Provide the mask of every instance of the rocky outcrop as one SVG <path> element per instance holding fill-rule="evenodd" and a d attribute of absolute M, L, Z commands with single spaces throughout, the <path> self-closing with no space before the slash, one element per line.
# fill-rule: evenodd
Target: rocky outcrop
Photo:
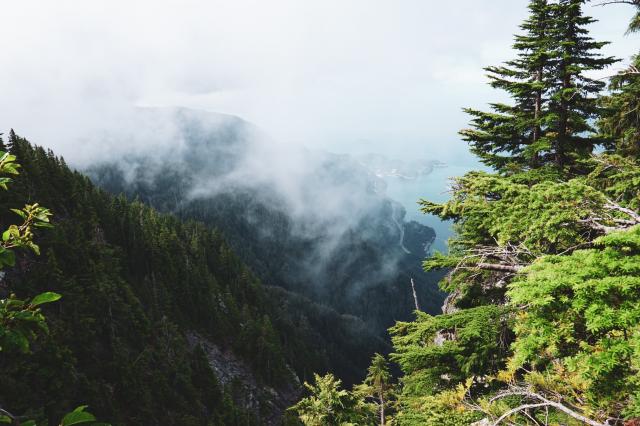
<path fill-rule="evenodd" d="M 234 402 L 243 408 L 256 414 L 267 425 L 279 425 L 284 411 L 298 400 L 302 389 L 296 374 L 291 370 L 291 380 L 287 385 L 277 388 L 271 387 L 257 380 L 249 365 L 229 349 L 221 347 L 205 337 L 195 332 L 189 332 L 186 337 L 188 342 L 191 347 L 201 346 L 206 354 L 210 366 L 223 387 L 229 390 L 233 390 Z"/>

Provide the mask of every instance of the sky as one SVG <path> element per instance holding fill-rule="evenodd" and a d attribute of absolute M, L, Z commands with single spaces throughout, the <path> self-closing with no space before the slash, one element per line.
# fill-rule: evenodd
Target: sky
<path fill-rule="evenodd" d="M 526 0 L 312 0 L 179 0 L 107 0 L 45 1 L 2 1 L 0 33 L 0 130 L 12 128 L 35 143 L 50 147 L 72 162 L 86 160 L 93 152 L 91 135 L 109 128 L 128 125 L 125 117 L 132 106 L 180 106 L 237 115 L 258 125 L 279 142 L 344 153 L 378 152 L 401 159 L 422 158 L 435 159 L 460 167 L 473 167 L 475 161 L 456 132 L 468 123 L 461 107 L 482 107 L 489 101 L 501 99 L 501 95 L 487 86 L 482 68 L 512 58 L 510 46 L 518 25 L 526 16 Z M 591 27 L 595 38 L 614 42 L 603 53 L 628 58 L 638 48 L 638 36 L 623 36 L 631 11 L 627 6 L 588 7 L 587 12 L 601 20 Z"/>

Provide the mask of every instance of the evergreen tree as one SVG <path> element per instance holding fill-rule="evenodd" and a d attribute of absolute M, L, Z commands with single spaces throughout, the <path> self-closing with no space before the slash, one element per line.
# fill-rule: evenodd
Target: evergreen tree
<path fill-rule="evenodd" d="M 596 96 L 605 83 L 586 77 L 587 72 L 602 69 L 614 61 L 596 53 L 605 44 L 593 41 L 585 29 L 593 20 L 582 15 L 583 0 L 530 1 L 530 18 L 523 24 L 526 34 L 515 39 L 519 57 L 501 67 L 488 67 L 492 86 L 506 90 L 515 101 L 510 105 L 494 104 L 491 114 L 472 110 L 474 129 L 461 132 L 476 154 L 499 173 L 472 172 L 454 181 L 451 201 L 441 204 L 422 201 L 424 211 L 454 222 L 457 236 L 451 240 L 449 253 L 425 260 L 425 268 L 449 268 L 448 278 L 440 284 L 449 294 L 441 315 L 433 317 L 419 312 L 415 322 L 400 322 L 390 330 L 395 348 L 391 357 L 403 370 L 396 422 L 400 425 L 470 424 L 485 419 L 480 424 L 573 424 L 577 421 L 593 425 L 637 415 L 636 400 L 631 395 L 637 388 L 637 363 L 632 352 L 637 338 L 637 268 L 631 266 L 636 250 L 637 226 L 640 222 L 640 167 L 635 159 L 601 154 L 591 157 L 595 146 L 607 146 L 605 138 L 595 137 L 591 125 L 603 111 Z M 623 132 L 633 131 L 633 124 L 627 121 L 618 125 Z"/>
<path fill-rule="evenodd" d="M 603 111 L 597 125 L 601 133 L 609 141 L 608 148 L 611 152 L 636 157 L 640 157 L 640 53 L 632 58 L 632 63 L 628 68 L 612 78 L 609 87 L 611 93 L 601 99 Z M 628 27 L 628 33 L 640 31 L 640 0 L 623 1 L 623 3 L 635 5 L 636 11 Z"/>
<path fill-rule="evenodd" d="M 528 372 L 524 380 L 534 383 L 539 392 L 562 389 L 564 404 L 601 418 L 615 418 L 620 416 L 620 411 L 636 416 L 640 415 L 640 363 L 640 348 L 637 344 L 640 337 L 640 228 L 636 226 L 624 232 L 613 232 L 594 241 L 593 248 L 576 251 L 568 256 L 548 256 L 534 263 L 527 272 L 513 282 L 509 291 L 510 304 L 515 308 L 526 306 L 515 326 L 516 336 L 514 351 L 508 370 L 512 372 L 524 367 Z"/>
<path fill-rule="evenodd" d="M 385 357 L 379 354 L 375 354 L 371 362 L 365 382 L 367 384 L 371 387 L 378 400 L 378 407 L 380 419 L 380 425 L 384 426 L 386 418 L 385 415 L 385 408 L 388 403 L 387 395 L 390 387 L 390 382 L 391 378 Z"/>
<path fill-rule="evenodd" d="M 587 72 L 603 69 L 618 61 L 611 57 L 604 57 L 597 52 L 609 42 L 595 42 L 588 34 L 587 26 L 596 20 L 583 14 L 582 10 L 585 0 L 560 0 L 554 7 L 554 27 L 552 33 L 552 41 L 555 47 L 551 81 L 549 109 L 551 116 L 550 130 L 554 135 L 551 145 L 550 159 L 559 168 L 576 163 L 579 159 L 587 157 L 599 141 L 592 134 L 594 130 L 590 122 L 599 112 L 597 96 L 605 86 L 605 82 L 588 77 Z"/>
<path fill-rule="evenodd" d="M 297 414 L 301 422 L 306 426 L 350 426 L 371 424 L 374 417 L 372 407 L 347 390 L 342 389 L 342 383 L 331 374 L 321 376 L 314 374 L 315 385 L 304 383 L 310 395 L 289 409 Z"/>
<path fill-rule="evenodd" d="M 632 5 L 636 7 L 636 12 L 632 18 L 629 24 L 628 28 L 627 33 L 632 33 L 640 31 L 640 0 L 624 0 L 619 3 L 624 3 Z"/>
<path fill-rule="evenodd" d="M 468 108 L 464 110 L 473 117 L 472 122 L 474 128 L 461 131 L 464 139 L 470 143 L 472 152 L 479 156 L 485 163 L 499 169 L 505 169 L 512 165 L 533 167 L 539 164 L 539 153 L 543 150 L 547 132 L 545 124 L 548 113 L 546 106 L 549 100 L 546 96 L 549 85 L 552 51 L 550 34 L 552 30 L 552 7 L 547 0 L 531 0 L 529 4 L 530 17 L 519 27 L 525 32 L 515 38 L 514 49 L 518 51 L 518 57 L 502 66 L 493 66 L 485 69 L 489 74 L 491 86 L 505 91 L 515 100 L 513 105 L 498 103 L 491 104 L 493 112 L 484 112 Z"/>
<path fill-rule="evenodd" d="M 611 94 L 602 98 L 601 103 L 604 110 L 598 122 L 598 126 L 602 135 L 610 141 L 607 147 L 610 151 L 626 156 L 640 157 L 640 56 L 636 56 L 631 67 L 612 78 L 610 84 Z"/>
<path fill-rule="evenodd" d="M 116 424 L 175 425 L 259 424 L 257 409 L 269 406 L 273 394 L 262 389 L 280 389 L 293 381 L 281 343 L 284 330 L 271 324 L 275 308 L 262 285 L 227 247 L 220 234 L 199 223 L 183 222 L 170 215 L 162 215 L 140 203 L 114 197 L 94 187 L 86 177 L 70 170 L 50 152 L 30 145 L 24 138 L 11 136 L 11 153 L 0 157 L 0 171 L 17 156 L 22 166 L 0 201 L 0 223 L 10 225 L 0 244 L 0 266 L 6 266 L 0 288 L 0 401 L 18 417 L 37 419 L 39 424 L 58 424 L 65 412 L 84 402 L 100 417 Z M 243 360 L 257 384 L 259 407 L 248 408 L 228 394 L 233 390 L 218 380 L 200 346 L 216 345 Z M 37 236 L 43 254 L 37 260 L 24 249 L 14 257 L 10 253 L 20 245 L 33 249 L 31 237 L 47 221 L 48 210 L 33 206 L 15 212 L 37 221 L 26 227 L 9 209 L 33 199 L 41 201 L 55 212 L 53 228 Z M 38 333 L 41 338 L 22 353 L 36 331 L 44 328 L 44 313 L 49 333 Z M 241 340 L 244 329 L 251 329 L 253 339 Z M 57 298 L 57 292 L 64 296 L 50 308 L 44 303 Z M 292 346 L 298 346 L 298 336 L 288 338 Z M 88 418 L 86 411 L 72 416 Z"/>
<path fill-rule="evenodd" d="M 585 27 L 595 20 L 582 14 L 583 0 L 561 0 L 558 4 L 543 0 L 531 0 L 529 6 L 530 16 L 522 25 L 523 35 L 517 36 L 513 48 L 518 51 L 518 58 L 508 62 L 503 66 L 487 68 L 492 86 L 506 91 L 514 101 L 512 105 L 501 103 L 491 104 L 492 113 L 471 109 L 464 110 L 472 116 L 472 129 L 465 129 L 460 132 L 465 140 L 470 143 L 472 151 L 485 163 L 502 172 L 534 168 L 553 163 L 559 170 L 590 154 L 598 141 L 591 136 L 592 128 L 589 123 L 598 111 L 596 95 L 604 87 L 604 83 L 587 77 L 585 73 L 594 70 L 600 70 L 616 61 L 612 58 L 602 56 L 596 52 L 607 43 L 591 40 Z"/>

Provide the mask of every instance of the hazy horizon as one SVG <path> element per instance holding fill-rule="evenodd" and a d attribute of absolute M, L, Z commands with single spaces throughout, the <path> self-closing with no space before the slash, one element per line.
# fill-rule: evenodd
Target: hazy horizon
<path fill-rule="evenodd" d="M 281 143 L 352 154 L 376 152 L 400 159 L 423 158 L 439 160 L 455 166 L 474 167 L 476 162 L 456 133 L 468 122 L 460 108 L 467 106 L 482 107 L 489 100 L 499 100 L 502 95 L 487 86 L 482 67 L 510 60 L 512 37 L 527 12 L 527 0 L 460 1 L 441 4 L 411 0 L 376 3 L 375 8 L 365 1 L 298 2 L 287 0 L 266 3 L 246 0 L 237 2 L 136 2 L 108 1 L 43 3 L 32 1 L 4 4 L 0 43 L 6 61 L 0 69 L 2 132 L 12 128 L 32 141 L 51 148 L 72 161 L 93 155 L 99 132 L 126 124 L 125 114 L 134 106 L 185 107 L 236 115 L 255 124 Z M 633 52 L 639 36 L 623 36 L 631 10 L 623 5 L 602 6 L 586 5 L 586 12 L 601 20 L 591 27 L 594 38 L 613 42 L 602 53 L 627 59 Z"/>

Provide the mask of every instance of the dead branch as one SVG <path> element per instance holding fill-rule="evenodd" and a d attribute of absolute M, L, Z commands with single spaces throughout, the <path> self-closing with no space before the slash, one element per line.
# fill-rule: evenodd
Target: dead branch
<path fill-rule="evenodd" d="M 616 203 L 608 199 L 607 202 L 604 206 L 605 209 L 617 211 L 621 213 L 625 214 L 631 218 L 636 224 L 640 224 L 640 214 L 639 214 L 631 209 L 623 207 Z"/>
<path fill-rule="evenodd" d="M 583 224 L 592 230 L 600 232 L 604 234 L 607 234 L 612 232 L 627 229 L 624 227 L 607 226 L 599 222 L 604 219 L 597 217 L 591 217 L 586 219 L 580 220 L 579 223 Z"/>
<path fill-rule="evenodd" d="M 0 415 L 4 416 L 9 418 L 11 422 L 11 426 L 20 426 L 21 423 L 20 422 L 17 418 L 7 411 L 1 408 L 0 409 Z"/>
<path fill-rule="evenodd" d="M 521 413 L 531 420 L 534 424 L 538 426 L 542 426 L 541 424 L 536 418 L 529 414 L 528 409 L 526 409 Z"/>
<path fill-rule="evenodd" d="M 622 231 L 636 225 L 640 224 L 640 214 L 631 209 L 622 206 L 611 200 L 607 200 L 603 206 L 605 210 L 622 214 L 628 217 L 627 219 L 616 217 L 612 215 L 598 216 L 591 216 L 581 220 L 579 222 L 591 229 L 606 234 L 616 231 Z"/>
<path fill-rule="evenodd" d="M 510 243 L 500 245 L 496 242 L 496 246 L 481 245 L 468 249 L 466 255 L 460 259 L 453 269 L 447 274 L 447 279 L 450 280 L 461 270 L 473 271 L 471 275 L 468 279 L 473 280 L 484 271 L 488 271 L 496 273 L 494 277 L 488 280 L 484 280 L 487 284 L 484 288 L 503 288 L 515 274 L 519 272 L 525 267 L 537 258 L 524 244 L 515 245 Z M 459 297 L 461 293 L 458 288 L 446 298 L 442 309 L 444 313 L 451 313 L 456 311 L 455 302 Z"/>
<path fill-rule="evenodd" d="M 604 6 L 614 4 L 626 4 L 631 5 L 640 6 L 640 0 L 609 0 L 598 3 L 594 6 Z"/>
<path fill-rule="evenodd" d="M 503 264 L 483 263 L 479 263 L 474 266 L 480 269 L 493 271 L 502 272 L 517 273 L 521 271 L 524 267 L 523 265 L 511 265 Z"/>
<path fill-rule="evenodd" d="M 415 310 L 418 311 L 420 311 L 420 309 L 414 281 L 413 278 L 410 278 L 410 279 L 412 290 L 415 306 Z"/>
<path fill-rule="evenodd" d="M 545 403 L 537 403 L 535 404 L 525 404 L 508 411 L 498 418 L 493 424 L 493 426 L 497 426 L 498 425 L 507 418 L 514 414 L 515 414 L 521 411 L 533 408 L 539 408 L 544 407 L 549 405 Z"/>
<path fill-rule="evenodd" d="M 487 246 L 478 246 L 468 250 L 469 254 L 463 257 L 450 274 L 454 275 L 459 269 L 477 269 L 508 273 L 516 273 L 536 258 L 524 245 L 514 245 L 509 243 L 505 245 Z"/>
<path fill-rule="evenodd" d="M 534 392 L 527 388 L 515 388 L 515 389 L 503 392 L 491 399 L 490 402 L 510 396 L 522 396 L 534 401 L 539 401 L 538 403 L 532 404 L 524 404 L 509 411 L 500 416 L 493 425 L 496 426 L 508 417 L 522 410 L 530 408 L 551 407 L 566 414 L 575 419 L 591 426 L 607 426 L 607 424 L 598 422 L 594 420 L 590 419 L 574 410 L 559 402 L 551 400 L 538 393 Z"/>
<path fill-rule="evenodd" d="M 618 75 L 620 76 L 631 75 L 636 75 L 640 74 L 640 68 L 639 70 L 637 66 L 632 65 L 627 68 L 627 69 L 622 72 L 621 71 Z"/>

